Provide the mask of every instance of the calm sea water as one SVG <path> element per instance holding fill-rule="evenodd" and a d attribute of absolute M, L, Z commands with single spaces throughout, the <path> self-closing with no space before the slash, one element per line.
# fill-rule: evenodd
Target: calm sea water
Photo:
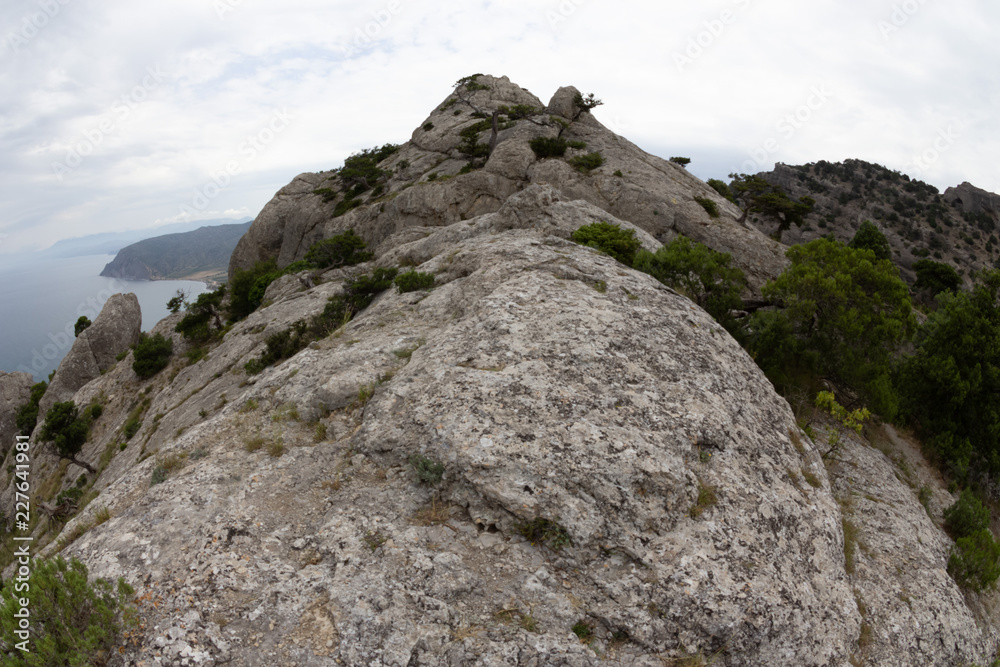
<path fill-rule="evenodd" d="M 94 320 L 104 303 L 115 293 L 136 293 L 142 312 L 142 330 L 147 331 L 168 314 L 166 303 L 180 288 L 189 293 L 189 300 L 207 290 L 203 283 L 190 281 L 129 281 L 99 276 L 105 265 L 113 259 L 112 254 L 62 259 L 0 259 L 0 370 L 31 372 L 37 381 L 45 379 L 58 365 L 74 342 L 74 324 L 82 314 Z"/>

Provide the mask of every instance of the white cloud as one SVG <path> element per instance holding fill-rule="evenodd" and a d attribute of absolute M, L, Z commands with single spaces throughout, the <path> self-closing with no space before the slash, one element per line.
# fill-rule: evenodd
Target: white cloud
<path fill-rule="evenodd" d="M 1000 52 L 990 32 L 1000 8 L 968 0 L 945 3 L 928 0 L 825 0 L 799 5 L 771 0 L 716 0 L 707 3 L 498 0 L 446 5 L 425 0 L 289 0 L 279 6 L 242 0 L 177 0 L 136 4 L 118 0 L 53 0 L 60 7 L 33 36 L 11 50 L 9 37 L 41 9 L 39 2 L 16 0 L 0 7 L 0 24 L 12 27 L 0 58 L 0 150 L 0 233 L 7 234 L 0 252 L 48 245 L 59 238 L 173 220 L 235 159 L 241 168 L 198 214 L 207 218 L 256 212 L 298 172 L 337 166 L 348 153 L 369 145 L 405 141 L 460 76 L 478 71 L 508 76 L 546 101 L 560 85 L 572 84 L 605 100 L 596 116 L 639 145 L 663 155 L 689 154 L 695 174 L 723 178 L 758 155 L 765 163 L 863 158 L 905 171 L 951 123 L 962 122 L 960 135 L 921 170 L 921 177 L 942 188 L 966 180 L 997 192 L 1000 182 L 992 164 L 1000 146 L 1000 130 L 991 121 L 1000 93 L 991 70 Z M 281 108 L 294 118 L 258 151 L 244 150 Z M 58 176 L 52 163 L 64 163 L 76 150 L 80 163 Z M 831 92 L 823 104 L 809 104 L 818 85 Z"/>

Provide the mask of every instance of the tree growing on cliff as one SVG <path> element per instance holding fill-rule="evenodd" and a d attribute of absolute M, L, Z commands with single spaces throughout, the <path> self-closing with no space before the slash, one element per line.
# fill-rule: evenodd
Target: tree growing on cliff
<path fill-rule="evenodd" d="M 86 469 L 90 472 L 96 474 L 97 470 L 87 462 L 80 460 L 78 456 L 87 439 L 90 425 L 89 419 L 86 414 L 81 415 L 74 402 L 70 401 L 55 403 L 47 412 L 40 436 L 42 441 L 51 442 L 58 456 L 66 459 Z"/>
<path fill-rule="evenodd" d="M 864 221 L 859 227 L 854 236 L 849 243 L 849 247 L 857 249 L 866 249 L 873 252 L 877 260 L 891 260 L 891 249 L 888 241 L 882 232 L 871 221 Z"/>
<path fill-rule="evenodd" d="M 77 338 L 86 328 L 88 328 L 92 324 L 91 320 L 85 316 L 81 316 L 77 321 L 74 326 L 74 333 Z"/>
<path fill-rule="evenodd" d="M 187 304 L 187 313 L 175 327 L 175 331 L 182 334 L 187 340 L 198 343 L 209 341 L 223 329 L 222 316 L 222 301 L 226 292 L 226 286 L 223 285 L 211 292 L 202 293 L 193 304 Z"/>
<path fill-rule="evenodd" d="M 812 209 L 816 201 L 807 195 L 798 201 L 792 200 L 783 189 L 769 183 L 758 175 L 730 174 L 731 182 L 728 187 L 738 205 L 742 210 L 742 214 L 738 222 L 745 222 L 750 214 L 758 213 L 775 217 L 779 222 L 779 233 L 789 229 L 791 225 L 801 226 L 805 217 Z"/>

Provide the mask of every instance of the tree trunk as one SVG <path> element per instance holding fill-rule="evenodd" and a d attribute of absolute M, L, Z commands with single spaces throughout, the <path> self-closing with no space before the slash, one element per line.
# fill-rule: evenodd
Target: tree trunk
<path fill-rule="evenodd" d="M 92 474 L 97 474 L 98 471 L 92 466 L 88 463 L 80 460 L 74 456 L 75 457 L 69 457 L 69 460 L 73 463 L 88 470 Z"/>

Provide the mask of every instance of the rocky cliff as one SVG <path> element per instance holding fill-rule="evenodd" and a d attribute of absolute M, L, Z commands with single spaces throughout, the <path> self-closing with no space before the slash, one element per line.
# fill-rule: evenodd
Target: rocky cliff
<path fill-rule="evenodd" d="M 4 456 L 19 432 L 16 426 L 16 418 L 18 409 L 27 402 L 30 396 L 31 388 L 34 382 L 30 374 L 21 372 L 9 373 L 0 371 L 0 456 Z"/>
<path fill-rule="evenodd" d="M 388 238 L 410 228 L 449 225 L 497 210 L 509 196 L 531 184 L 548 184 L 571 199 L 585 200 L 619 219 L 629 221 L 663 242 L 682 234 L 733 255 L 735 263 L 745 271 L 754 288 L 778 274 L 785 267 L 784 248 L 760 233 L 736 222 L 741 212 L 681 166 L 646 153 L 573 104 L 578 89 L 566 86 L 555 93 L 548 105 L 504 77 L 478 76 L 472 90 L 463 86 L 444 99 L 397 152 L 379 166 L 392 173 L 381 192 L 367 194 L 359 206 L 337 217 L 336 211 L 348 188 L 339 185 L 336 172 L 300 174 L 261 211 L 250 231 L 240 240 L 230 262 L 230 273 L 264 259 L 276 259 L 280 267 L 302 258 L 311 243 L 351 228 L 382 251 Z M 528 142 L 539 137 L 561 138 L 572 144 L 563 157 L 538 159 Z M 485 148 L 492 139 L 491 116 L 507 107 L 508 113 L 501 114 L 494 148 L 487 158 L 474 159 L 476 144 Z M 573 167 L 572 158 L 599 152 L 604 163 L 590 170 Z M 714 200 L 721 214 L 714 219 L 694 200 L 695 196 Z"/>
<path fill-rule="evenodd" d="M 77 404 L 98 400 L 105 406 L 81 455 L 102 470 L 87 486 L 89 504 L 63 526 L 38 525 L 39 549 L 80 556 L 98 576 L 123 576 L 137 588 L 144 625 L 113 659 L 121 664 L 336 665 L 957 665 L 988 660 L 998 643 L 992 597 L 964 596 L 944 571 L 951 541 L 939 528 L 941 508 L 953 501 L 904 435 L 874 429 L 866 439 L 845 436 L 836 460 L 823 462 L 825 428 L 816 422 L 813 442 L 747 354 L 704 311 L 648 276 L 567 239 L 577 227 L 604 219 L 634 230 L 648 249 L 682 229 L 746 239 L 743 266 L 772 272 L 771 242 L 735 225 L 735 211 L 724 204 L 721 219 L 704 219 L 682 196 L 702 187 L 679 167 L 636 154 L 609 166 L 655 185 L 616 199 L 636 220 L 616 216 L 601 192 L 615 176 L 577 174 L 560 160 L 539 163 L 511 141 L 499 143 L 482 170 L 420 184 L 332 219 L 317 189 L 323 175 L 300 176 L 268 205 L 234 255 L 233 268 L 276 253 L 285 264 L 300 256 L 309 240 L 351 225 L 376 247 L 372 266 L 410 265 L 435 275 L 434 289 L 404 293 L 390 289 L 338 331 L 254 376 L 243 369 L 269 336 L 321 311 L 350 274 L 341 268 L 315 277 L 310 289 L 289 275 L 269 286 L 263 307 L 233 327 L 207 355 L 190 364 L 171 315 L 153 330 L 175 338 L 172 364 L 146 382 L 134 376 L 131 355 L 75 390 Z M 74 482 L 81 471 L 56 460 L 35 440 L 33 473 L 49 495 Z M 404 146 L 413 157 L 407 169 L 461 170 L 444 153 Z M 504 153 L 538 178 L 506 178 L 489 169 Z M 531 99 L 503 79 L 481 78 L 509 104 Z M 588 146 L 615 140 L 585 119 Z M 431 114 L 434 127 L 454 116 L 452 107 Z"/>

